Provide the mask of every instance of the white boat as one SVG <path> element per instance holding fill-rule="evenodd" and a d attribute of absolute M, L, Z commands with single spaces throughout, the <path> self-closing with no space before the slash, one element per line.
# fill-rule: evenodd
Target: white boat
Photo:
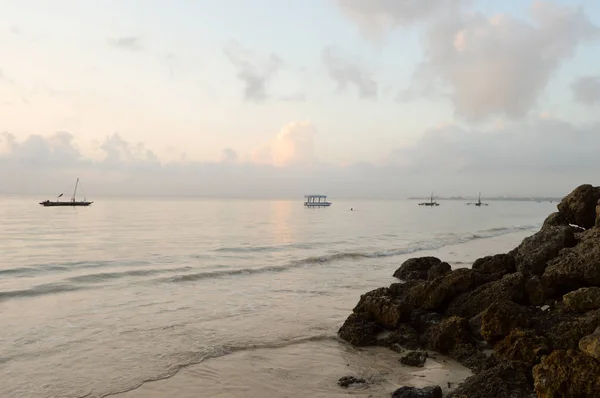
<path fill-rule="evenodd" d="M 331 205 L 331 204 L 332 203 L 327 201 L 327 196 L 325 195 L 305 195 L 305 199 L 304 204 L 305 207 L 327 207 Z"/>

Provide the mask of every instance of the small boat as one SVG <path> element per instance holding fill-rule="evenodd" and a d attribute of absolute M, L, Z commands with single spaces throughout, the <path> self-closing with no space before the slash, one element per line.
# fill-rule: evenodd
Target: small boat
<path fill-rule="evenodd" d="M 59 201 L 59 198 L 63 196 L 63 194 L 58 195 L 57 200 L 55 201 L 46 200 L 39 203 L 41 205 L 45 207 L 68 206 L 88 206 L 94 202 L 87 201 L 84 197 L 84 201 L 76 201 L 76 194 L 79 183 L 79 178 L 77 178 L 73 195 L 70 201 Z"/>
<path fill-rule="evenodd" d="M 433 193 L 432 191 L 431 197 L 429 202 L 423 202 L 418 204 L 421 206 L 439 206 L 439 203 L 435 202 L 434 203 L 433 197 Z"/>
<path fill-rule="evenodd" d="M 467 203 L 467 205 L 484 206 L 488 206 L 488 204 L 486 203 L 481 202 L 481 193 L 479 193 L 478 201 L 476 202 Z"/>
<path fill-rule="evenodd" d="M 305 195 L 305 199 L 304 206 L 307 207 L 327 207 L 331 205 L 331 204 L 332 203 L 327 201 L 327 196 L 325 195 Z"/>

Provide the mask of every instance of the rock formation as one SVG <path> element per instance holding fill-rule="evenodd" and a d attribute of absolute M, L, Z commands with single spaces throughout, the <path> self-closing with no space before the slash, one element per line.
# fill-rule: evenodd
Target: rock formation
<path fill-rule="evenodd" d="M 405 349 L 428 349 L 448 355 L 472 370 L 475 374 L 447 395 L 454 398 L 508 397 L 593 397 L 600 393 L 600 188 L 582 184 L 558 203 L 558 212 L 551 214 L 538 232 L 527 238 L 511 252 L 482 258 L 475 261 L 472 268 L 451 270 L 449 265 L 436 257 L 423 257 L 406 260 L 393 275 L 401 281 L 364 294 L 339 331 L 340 337 L 357 346 L 380 345 L 399 351 Z M 393 393 L 399 397 L 424 396 L 422 390 L 405 387 Z M 438 395 L 438 389 L 432 386 L 426 393 Z M 408 362 L 424 357 L 403 359 Z M 492 349 L 491 355 L 486 355 L 485 349 Z"/>

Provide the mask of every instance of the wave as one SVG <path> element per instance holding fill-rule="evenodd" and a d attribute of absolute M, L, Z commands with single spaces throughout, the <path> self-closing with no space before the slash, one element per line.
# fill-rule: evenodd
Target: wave
<path fill-rule="evenodd" d="M 307 337 L 283 339 L 275 342 L 257 343 L 252 343 L 237 345 L 228 344 L 212 347 L 208 347 L 203 351 L 190 353 L 190 357 L 186 360 L 173 365 L 167 370 L 159 375 L 136 382 L 133 386 L 115 391 L 108 392 L 98 397 L 102 398 L 125 393 L 136 389 L 147 383 L 167 379 L 174 376 L 180 370 L 186 367 L 199 364 L 207 360 L 221 357 L 239 352 L 262 349 L 277 349 L 305 343 L 327 341 L 341 341 L 337 336 L 329 334 L 322 334 Z"/>
<path fill-rule="evenodd" d="M 320 256 L 315 256 L 291 261 L 282 265 L 256 268 L 225 269 L 219 270 L 187 273 L 195 268 L 189 267 L 154 269 L 132 270 L 120 272 L 108 272 L 76 276 L 67 278 L 60 283 L 51 283 L 39 285 L 26 289 L 0 292 L 0 301 L 20 297 L 32 297 L 91 288 L 95 284 L 99 284 L 106 281 L 135 276 L 151 276 L 166 273 L 183 273 L 178 275 L 149 279 L 148 283 L 183 283 L 234 276 L 281 272 L 296 268 L 326 264 L 338 261 L 347 261 L 398 256 L 424 251 L 436 250 L 446 246 L 466 243 L 478 239 L 485 239 L 521 231 L 537 229 L 541 224 L 535 225 L 523 225 L 505 228 L 494 228 L 471 234 L 451 234 L 431 240 L 421 241 L 406 247 L 382 251 L 366 252 L 343 252 Z M 123 263 L 102 261 L 90 263 L 71 263 L 66 265 L 67 269 L 72 269 L 77 264 L 81 264 L 83 268 L 100 266 L 108 264 L 115 265 L 123 265 Z M 30 268 L 17 268 L 0 271 L 6 274 L 22 272 L 32 272 Z M 129 261 L 125 265 L 147 263 L 142 261 Z"/>
<path fill-rule="evenodd" d="M 344 252 L 321 256 L 310 257 L 298 260 L 294 260 L 284 265 L 255 268 L 230 269 L 226 270 L 201 272 L 175 276 L 156 280 L 158 282 L 172 282 L 176 283 L 185 282 L 191 282 L 200 280 L 241 275 L 248 275 L 277 272 L 282 272 L 291 269 L 318 264 L 317 265 L 346 260 L 354 260 L 398 256 L 410 254 L 422 251 L 437 250 L 443 247 L 453 245 L 466 243 L 474 240 L 491 238 L 507 234 L 539 228 L 540 224 L 533 225 L 522 225 L 504 228 L 494 228 L 477 232 L 478 233 L 461 235 L 452 234 L 441 238 L 419 242 L 408 247 L 383 251 L 369 252 Z"/>

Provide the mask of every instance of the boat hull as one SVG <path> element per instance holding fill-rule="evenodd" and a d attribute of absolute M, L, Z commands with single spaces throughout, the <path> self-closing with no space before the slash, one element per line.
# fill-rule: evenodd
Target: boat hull
<path fill-rule="evenodd" d="M 313 202 L 315 203 L 309 202 L 305 202 L 304 205 L 306 207 L 327 207 L 331 205 L 331 203 L 329 202 Z"/>
<path fill-rule="evenodd" d="M 41 205 L 45 207 L 64 207 L 69 206 L 67 207 L 82 206 L 88 206 L 92 204 L 93 202 L 82 201 L 78 202 L 60 202 L 56 201 L 54 202 L 48 201 L 44 201 L 46 202 L 40 202 L 40 206 Z"/>

